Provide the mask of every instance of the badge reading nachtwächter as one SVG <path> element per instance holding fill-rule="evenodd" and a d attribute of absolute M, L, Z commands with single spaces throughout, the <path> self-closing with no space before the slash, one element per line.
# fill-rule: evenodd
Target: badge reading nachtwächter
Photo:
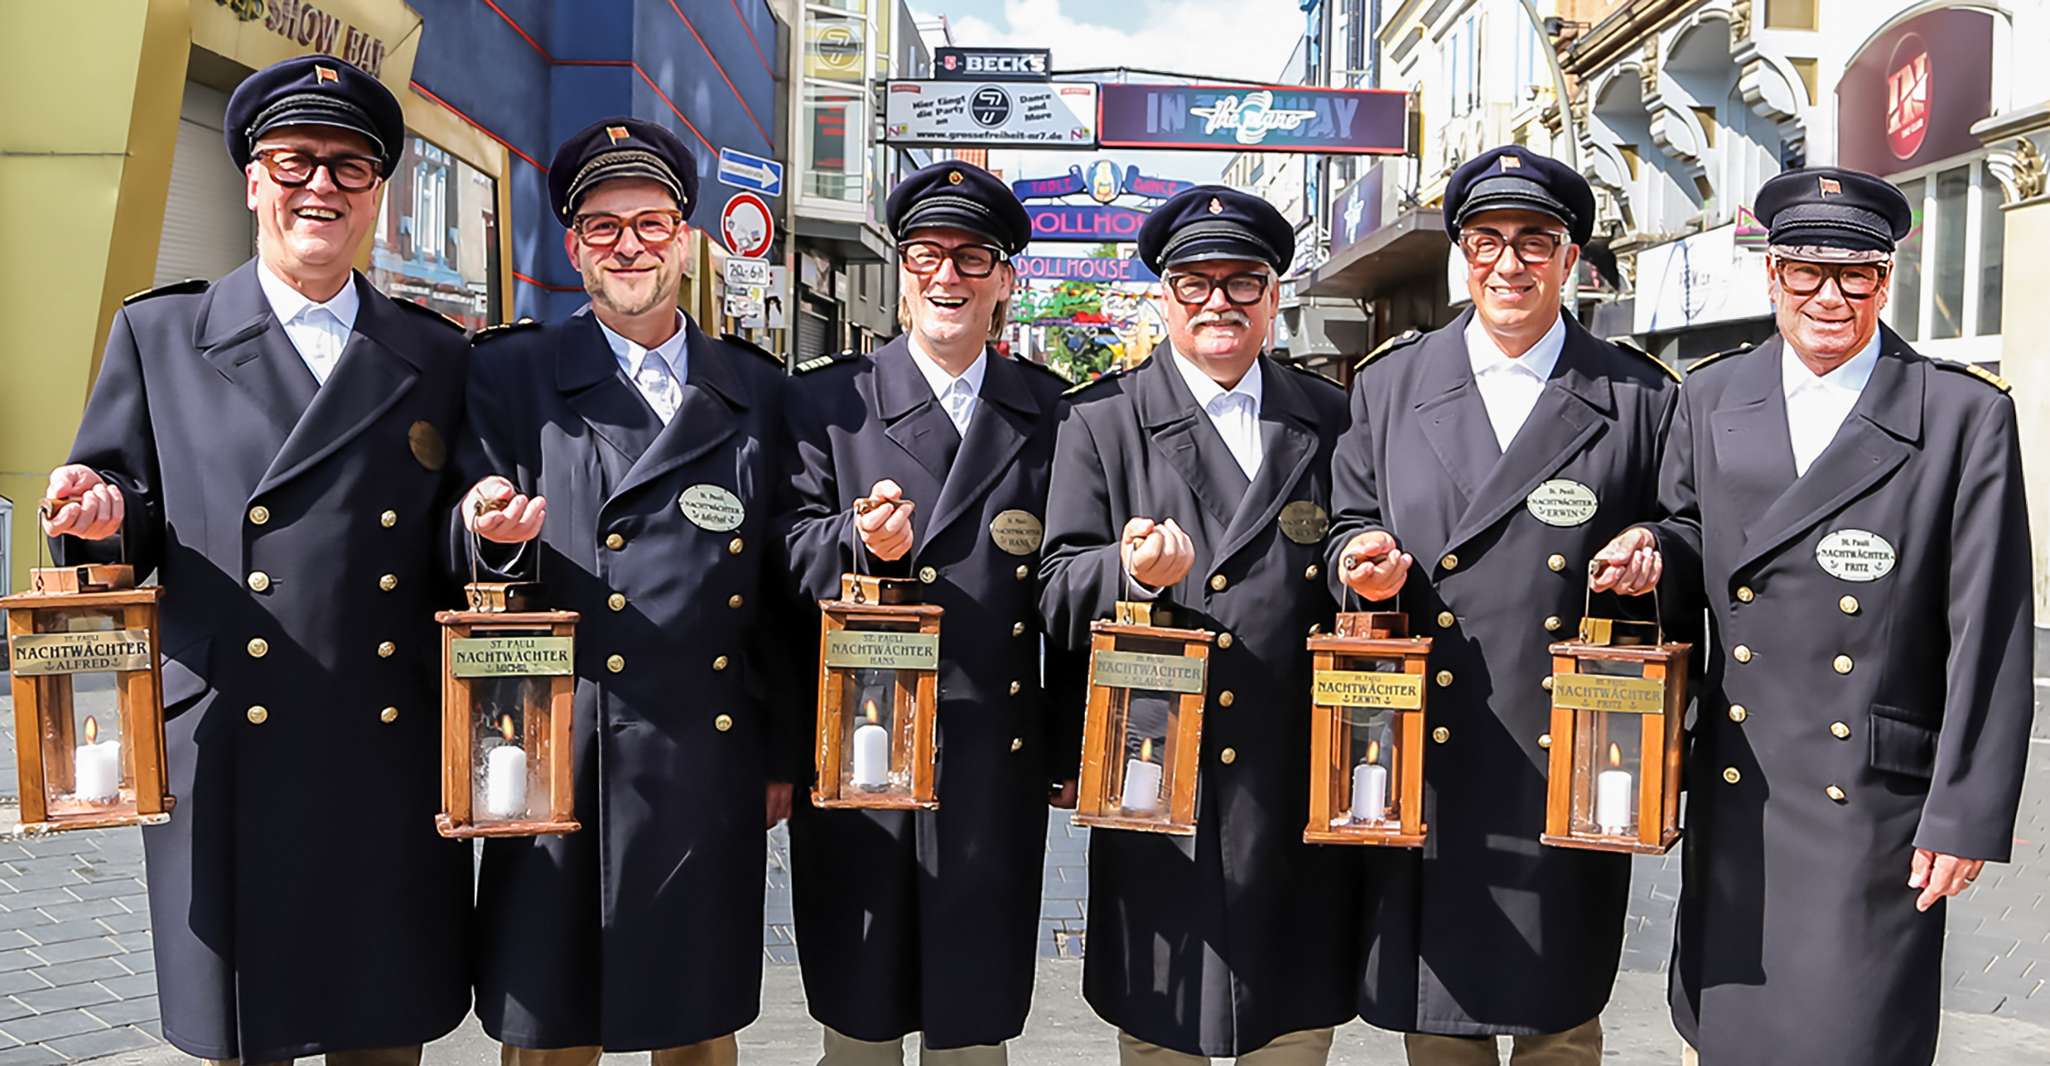
<path fill-rule="evenodd" d="M 679 497 L 679 506 L 688 519 L 700 528 L 714 532 L 728 532 L 741 527 L 745 517 L 744 505 L 737 496 L 720 486 L 704 483 L 687 487 Z"/>
<path fill-rule="evenodd" d="M 1534 489 L 1526 499 L 1526 507 L 1530 514 L 1545 524 L 1557 527 L 1572 527 L 1586 523 L 1597 513 L 1598 497 L 1591 487 L 1570 479 L 1552 479 L 1542 483 Z"/>
<path fill-rule="evenodd" d="M 1001 512 L 993 518 L 989 527 L 993 541 L 1005 552 L 1020 556 L 1030 555 L 1041 547 L 1043 540 L 1043 524 L 1039 518 L 1024 510 L 1010 509 Z"/>
<path fill-rule="evenodd" d="M 153 661 L 149 631 L 145 630 L 112 630 L 83 632 L 15 635 L 10 642 L 10 655 L 13 672 L 19 676 L 43 676 L 108 671 L 137 671 L 149 669 Z"/>
<path fill-rule="evenodd" d="M 1319 705 L 1346 707 L 1363 707 L 1417 710 L 1423 707 L 1424 680 L 1422 675 L 1402 672 L 1321 670 L 1313 672 L 1312 702 Z"/>
<path fill-rule="evenodd" d="M 1839 529 L 1825 534 L 1816 545 L 1816 558 L 1819 566 L 1830 575 L 1846 581 L 1865 582 L 1877 580 L 1889 574 L 1897 563 L 1895 548 L 1881 536 L 1870 531 L 1857 529 Z"/>
<path fill-rule="evenodd" d="M 452 639 L 450 643 L 450 670 L 454 677 L 565 676 L 572 674 L 574 661 L 573 636 L 509 636 L 501 635 Z"/>
<path fill-rule="evenodd" d="M 1659 679 L 1596 674 L 1561 673 L 1553 675 L 1552 703 L 1555 708 L 1616 713 L 1658 713 L 1664 709 L 1664 685 Z"/>
<path fill-rule="evenodd" d="M 1299 500 L 1288 503 L 1281 509 L 1278 520 L 1282 532 L 1291 540 L 1300 544 L 1314 544 L 1323 540 L 1329 529 L 1330 521 L 1326 510 L 1312 501 Z"/>
<path fill-rule="evenodd" d="M 1196 657 L 1120 651 L 1097 651 L 1092 655 L 1090 679 L 1092 684 L 1117 688 L 1162 691 L 1190 694 L 1204 692 L 1205 660 Z"/>
<path fill-rule="evenodd" d="M 842 668 L 913 670 L 936 670 L 939 664 L 939 635 L 935 633 L 880 631 L 836 630 L 828 634 L 824 658 L 826 666 Z"/>

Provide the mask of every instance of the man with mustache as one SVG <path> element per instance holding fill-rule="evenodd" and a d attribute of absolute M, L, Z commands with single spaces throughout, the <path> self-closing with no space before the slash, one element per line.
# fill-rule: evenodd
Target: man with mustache
<path fill-rule="evenodd" d="M 567 255 L 592 302 L 564 322 L 502 326 L 478 335 L 460 469 L 472 488 L 452 523 L 452 549 L 465 573 L 475 535 L 481 567 L 500 577 L 540 578 L 545 606 L 579 612 L 573 749 L 576 833 L 486 841 L 480 871 L 476 1012 L 508 1066 L 592 1066 L 604 1051 L 649 1051 L 656 1066 L 726 1066 L 738 1057 L 734 1033 L 759 1014 L 766 826 L 788 814 L 790 774 L 772 761 L 776 678 L 790 670 L 767 646 L 790 635 L 774 614 L 779 546 L 774 531 L 784 388 L 782 368 L 749 349 L 706 336 L 676 303 L 699 177 L 692 151 L 665 126 L 617 117 L 584 128 L 557 149 L 547 179 Z"/>
<path fill-rule="evenodd" d="M 1471 308 L 1441 330 L 1391 343 L 1362 362 L 1352 390 L 1352 424 L 1333 461 L 1337 517 L 1329 562 L 1345 586 L 1380 609 L 1406 610 L 1413 634 L 1433 637 L 1423 812 L 1430 836 L 1421 849 L 1363 848 L 1366 943 L 1358 978 L 1359 1014 L 1371 1024 L 1403 1032 L 1409 1061 L 1420 1066 L 1496 1063 L 1498 1036 L 1511 1036 L 1515 1066 L 1591 1066 L 1602 1058 L 1599 1016 L 1611 993 L 1620 956 L 1631 870 L 1627 855 L 1540 846 L 1547 796 L 1550 642 L 1571 638 L 1583 609 L 1587 564 L 1597 548 L 1655 499 L 1660 442 L 1678 397 L 1674 374 L 1649 357 L 1593 338 L 1561 308 L 1561 292 L 1592 229 L 1595 201 L 1586 179 L 1556 161 L 1513 145 L 1484 153 L 1457 170 L 1447 187 L 1443 220 L 1463 252 Z"/>
<path fill-rule="evenodd" d="M 1923 357 L 1879 320 L 1889 296 L 1893 249 L 1915 224 L 1908 200 L 1888 182 L 1853 170 L 1817 168 L 1782 172 L 1759 189 L 1755 212 L 1768 229 L 1768 283 L 1779 333 L 1764 345 L 1702 360 L 1690 372 L 1664 460 L 1658 521 L 1626 530 L 1601 554 L 1595 587 L 1640 594 L 1657 585 L 1705 603 L 1711 630 L 1686 776 L 1690 792 L 1670 997 L 1675 1026 L 1708 1066 L 1787 1066 L 1823 1062 L 1923 1066 L 1933 1061 L 1939 1029 L 1945 901 L 2010 854 L 2032 719 L 2029 533 L 2014 408 L 2004 382 L 1976 366 Z"/>
<path fill-rule="evenodd" d="M 441 514 L 459 488 L 445 468 L 445 440 L 459 428 L 467 347 L 459 328 L 432 311 L 382 295 L 351 267 L 377 218 L 379 189 L 398 161 L 406 135 L 399 102 L 370 74 L 325 55 L 286 59 L 243 80 L 226 107 L 226 149 L 243 172 L 258 236 L 256 257 L 215 283 L 187 282 L 131 297 L 114 317 L 100 374 L 68 464 L 52 472 L 46 494 L 62 505 L 43 523 L 64 562 L 124 560 L 164 585 L 162 689 L 170 786 L 178 801 L 167 824 L 143 829 L 163 1035 L 181 1051 L 214 1062 L 271 1063 L 320 1054 L 339 1066 L 411 1066 L 425 1043 L 453 1030 L 468 1004 L 469 849 L 434 832 L 440 774 L 436 610 L 449 588 L 433 563 Z"/>
<path fill-rule="evenodd" d="M 1119 600 L 1158 600 L 1180 625 L 1217 632 L 1209 662 L 1200 759 L 1198 828 L 1192 837 L 1106 829 L 1092 832 L 1085 995 L 1098 1014 L 1118 1028 L 1119 1060 L 1127 1066 L 1200 1063 L 1209 1055 L 1265 1066 L 1324 1063 L 1336 1025 L 1350 1017 L 1358 915 L 1357 866 L 1342 850 L 1303 844 L 1308 801 L 1310 659 L 1304 638 L 1331 625 L 1334 603 L 1323 573 L 1331 449 L 1347 422 L 1343 395 L 1333 384 L 1262 354 L 1278 301 L 1277 276 L 1293 260 L 1293 229 L 1266 201 L 1222 186 L 1197 186 L 1154 209 L 1138 236 L 1141 259 L 1162 275 L 1169 344 L 1132 371 L 1112 374 L 1076 391 L 1060 429 L 1053 468 L 1041 605 L 1052 638 L 1077 651 L 1088 648 L 1090 622 L 1111 617 Z"/>

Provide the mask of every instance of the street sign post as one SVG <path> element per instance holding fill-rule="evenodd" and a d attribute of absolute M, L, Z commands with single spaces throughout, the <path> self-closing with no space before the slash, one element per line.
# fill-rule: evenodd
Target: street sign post
<path fill-rule="evenodd" d="M 783 164 L 775 160 L 753 155 L 730 148 L 722 147 L 719 152 L 717 179 L 727 185 L 773 197 L 781 195 L 784 170 Z"/>

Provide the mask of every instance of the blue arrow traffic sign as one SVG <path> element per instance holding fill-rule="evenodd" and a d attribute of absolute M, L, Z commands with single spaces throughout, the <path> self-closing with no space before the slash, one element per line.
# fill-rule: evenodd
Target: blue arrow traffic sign
<path fill-rule="evenodd" d="M 781 196 L 784 168 L 782 163 L 768 158 L 756 156 L 730 148 L 721 147 L 719 154 L 717 173 L 718 180 L 733 187 L 758 192 L 768 196 Z"/>

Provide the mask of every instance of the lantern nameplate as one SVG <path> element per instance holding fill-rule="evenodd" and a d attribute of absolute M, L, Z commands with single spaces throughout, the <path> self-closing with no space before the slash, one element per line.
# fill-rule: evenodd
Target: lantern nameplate
<path fill-rule="evenodd" d="M 1422 709 L 1424 694 L 1424 677 L 1419 674 L 1348 670 L 1318 670 L 1313 673 L 1312 703 L 1348 706 L 1369 706 L 1406 710 Z"/>
<path fill-rule="evenodd" d="M 151 669 L 155 662 L 150 634 L 139 629 L 20 635 L 10 641 L 11 671 L 22 676 L 46 676 L 96 672 L 134 671 Z"/>
<path fill-rule="evenodd" d="M 453 676 L 462 678 L 524 676 L 566 676 L 573 673 L 574 655 L 574 638 L 566 636 L 483 636 L 452 639 L 450 643 L 450 668 Z"/>
<path fill-rule="evenodd" d="M 1202 694 L 1205 690 L 1206 660 L 1194 656 L 1103 650 L 1092 655 L 1091 681 L 1095 684 L 1115 688 L 1172 692 L 1182 694 Z"/>
<path fill-rule="evenodd" d="M 937 670 L 939 666 L 939 635 L 935 633 L 840 629 L 827 633 L 824 657 L 826 666 L 837 668 L 905 670 Z"/>
<path fill-rule="evenodd" d="M 1664 686 L 1660 679 L 1596 674 L 1571 673 L 1554 675 L 1552 701 L 1554 708 L 1615 713 L 1654 714 L 1663 712 L 1665 704 Z"/>

